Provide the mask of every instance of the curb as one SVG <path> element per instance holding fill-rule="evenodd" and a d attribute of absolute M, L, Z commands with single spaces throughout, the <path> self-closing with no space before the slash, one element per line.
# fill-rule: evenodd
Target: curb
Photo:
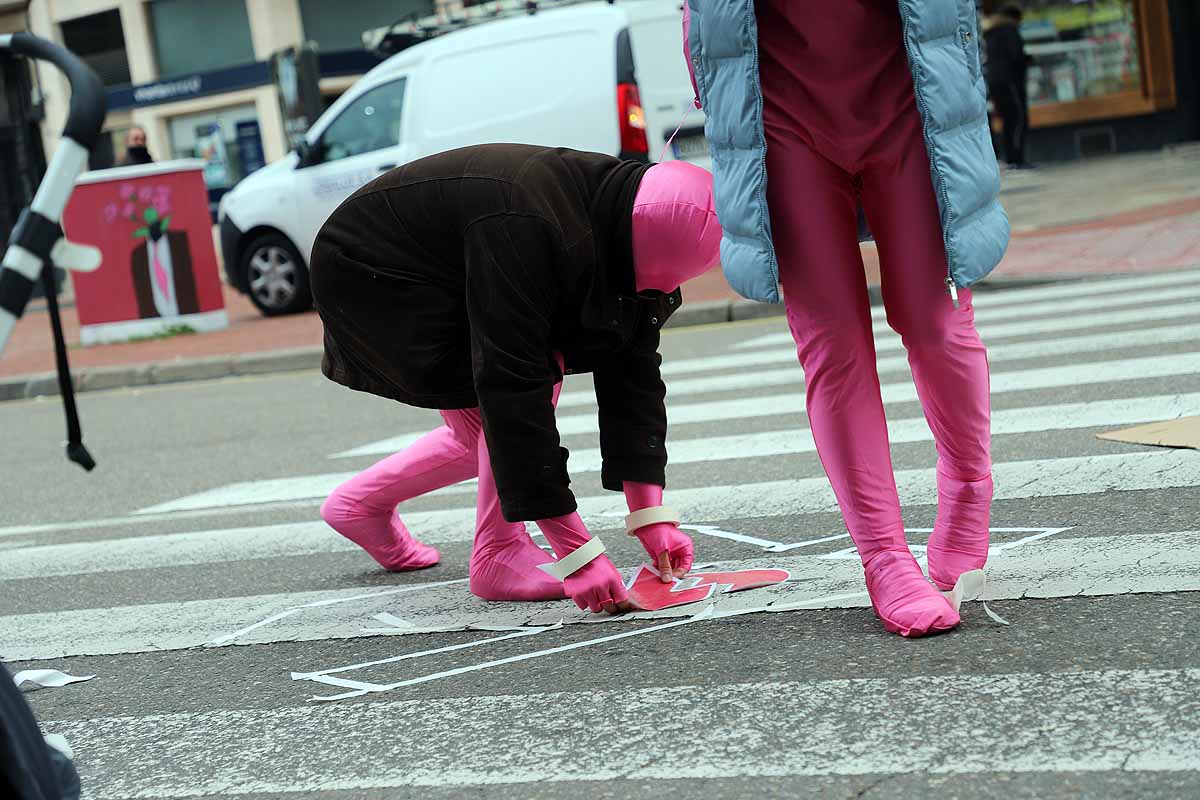
<path fill-rule="evenodd" d="M 232 355 L 225 355 L 142 364 L 86 368 L 72 371 L 76 393 L 151 385 L 158 385 L 241 376 L 306 370 L 319 368 L 323 353 L 323 347 L 306 347 Z M 56 373 L 48 372 L 0 379 L 0 401 L 28 399 L 60 394 Z"/>

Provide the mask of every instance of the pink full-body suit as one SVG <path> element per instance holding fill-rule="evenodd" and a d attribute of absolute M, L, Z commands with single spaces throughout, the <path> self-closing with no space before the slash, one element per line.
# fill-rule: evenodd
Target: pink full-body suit
<path fill-rule="evenodd" d="M 329 525 L 367 551 L 385 570 L 398 571 L 421 569 L 438 563 L 439 553 L 410 534 L 396 510 L 398 504 L 440 488 L 478 476 L 476 527 L 469 572 L 471 592 L 488 600 L 537 600 L 570 597 L 583 609 L 610 610 L 627 599 L 623 583 L 608 557 L 601 556 L 560 582 L 536 568 L 554 559 L 533 543 L 523 522 L 509 523 L 503 517 L 478 408 L 439 411 L 445 423 L 404 450 L 381 461 L 338 487 L 323 504 L 320 514 Z M 633 207 L 633 252 L 637 290 L 670 291 L 716 264 L 721 232 L 713 207 L 711 174 L 696 166 L 670 161 L 650 168 L 642 179 Z M 685 574 L 692 564 L 692 542 L 673 525 L 658 522 L 638 530 L 637 535 L 654 562 L 677 575 Z M 535 522 L 560 559 L 591 539 L 578 512 Z M 630 511 L 662 504 L 663 487 L 626 481 L 623 488 Z M 561 382 L 554 390 L 553 402 L 557 403 Z"/>
<path fill-rule="evenodd" d="M 970 291 L 961 290 L 957 309 L 946 292 L 947 264 L 938 207 L 895 0 L 845 0 L 816 7 L 780 0 L 756 2 L 768 177 L 767 196 L 787 315 L 806 378 L 808 416 L 817 449 L 863 562 L 874 607 L 888 629 L 909 636 L 953 628 L 959 617 L 925 580 L 907 545 L 889 449 L 856 216 L 860 199 L 877 244 L 887 322 L 902 337 L 924 414 L 936 441 L 939 505 L 936 525 L 928 546 L 929 575 L 940 588 L 949 590 L 961 572 L 981 567 L 986 559 L 991 495 L 989 376 L 985 350 L 974 326 Z"/>

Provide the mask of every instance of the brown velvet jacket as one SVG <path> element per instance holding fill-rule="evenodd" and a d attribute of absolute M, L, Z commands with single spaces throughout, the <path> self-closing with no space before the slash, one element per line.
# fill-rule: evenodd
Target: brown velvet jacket
<path fill-rule="evenodd" d="M 634 198 L 646 165 L 598 154 L 523 145 L 485 145 L 446 152 L 396 168 L 359 190 L 334 212 L 316 239 L 311 264 L 312 291 L 325 325 L 325 375 L 342 384 L 416 406 L 445 409 L 479 407 L 504 515 L 510 521 L 545 519 L 576 510 L 551 400 L 553 388 L 562 377 L 553 354 L 562 353 L 568 372 L 592 372 L 598 406 L 603 486 L 618 491 L 625 480 L 665 485 L 666 390 L 660 376 L 659 329 L 680 303 L 679 293 L 635 292 L 630 223 Z"/>

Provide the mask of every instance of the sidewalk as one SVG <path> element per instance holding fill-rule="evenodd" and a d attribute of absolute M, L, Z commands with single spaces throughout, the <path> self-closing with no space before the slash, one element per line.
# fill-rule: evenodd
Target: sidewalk
<path fill-rule="evenodd" d="M 1129 155 L 1064 164 L 1005 176 L 1002 199 L 1013 223 L 1014 236 L 1006 258 L 984 285 L 1002 286 L 1016 281 L 1062 279 L 1122 273 L 1154 272 L 1200 266 L 1200 146 L 1188 146 L 1159 153 Z M 246 298 L 226 286 L 225 299 L 231 327 L 224 331 L 124 344 L 79 347 L 78 323 L 72 308 L 64 308 L 63 319 L 76 386 L 82 391 L 316 367 L 320 363 L 321 323 L 314 313 L 265 319 Z M 50 327 L 43 304 L 26 311 L 0 361 L 0 400 L 57 393 Z M 671 322 L 684 325 L 727 321 L 780 313 L 782 308 L 737 299 L 716 270 L 684 286 L 685 303 Z M 878 303 L 879 264 L 873 244 L 862 247 L 873 300 Z"/>

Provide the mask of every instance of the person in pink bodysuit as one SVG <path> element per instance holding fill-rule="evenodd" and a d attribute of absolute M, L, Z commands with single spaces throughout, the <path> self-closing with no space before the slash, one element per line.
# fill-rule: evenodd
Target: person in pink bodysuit
<path fill-rule="evenodd" d="M 404 284 L 369 332 L 377 344 L 363 340 L 362 320 L 369 317 L 368 294 L 385 294 L 395 266 L 450 242 L 433 271 L 439 279 L 455 251 L 444 217 L 468 207 L 466 292 L 483 292 L 489 308 L 471 312 L 469 326 L 489 324 L 485 311 L 503 328 L 519 328 L 528 314 L 571 317 L 579 312 L 564 300 L 553 315 L 550 309 L 497 310 L 497 290 L 472 288 L 497 272 L 505 273 L 505 288 L 545 256 L 540 250 L 504 254 L 505 245 L 527 233 L 519 226 L 530 217 L 553 217 L 567 230 L 574 230 L 570 216 L 582 214 L 582 235 L 614 239 L 596 243 L 596 250 L 610 255 L 597 269 L 621 271 L 632 261 L 633 275 L 608 274 L 612 283 L 628 284 L 640 300 L 625 296 L 622 308 L 638 302 L 644 310 L 611 312 L 641 314 L 640 336 L 657 350 L 660 310 L 678 306 L 678 285 L 716 265 L 721 232 L 713 210 L 711 174 L 698 167 L 674 161 L 645 168 L 594 154 L 502 145 L 451 152 L 363 188 L 329 219 L 314 249 L 314 292 L 326 329 L 326 375 L 349 386 L 402 400 L 401 385 L 418 400 L 429 395 L 412 389 L 431 371 L 395 363 L 379 337 L 409 338 L 407 314 L 395 307 L 418 290 L 409 286 L 416 267 L 405 267 Z M 438 408 L 445 424 L 336 488 L 321 507 L 322 518 L 390 571 L 422 569 L 438 563 L 439 551 L 413 537 L 396 512 L 396 505 L 444 486 L 478 477 L 476 528 L 469 570 L 471 592 L 487 600 L 542 600 L 571 597 L 580 608 L 613 613 L 629 608 L 622 578 L 576 512 L 544 516 L 525 509 L 548 507 L 540 496 L 522 499 L 499 483 L 500 469 L 522 453 L 497 451 L 497 447 L 524 449 L 525 439 L 496 438 L 538 411 L 540 400 L 523 389 L 514 410 L 493 399 L 494 384 L 527 367 L 510 365 L 507 352 L 488 354 L 488 340 L 475 345 L 474 381 L 482 407 L 450 407 L 454 402 L 419 403 Z M 692 541 L 677 528 L 678 517 L 663 507 L 663 481 L 630 479 L 651 474 L 622 454 L 621 420 L 635 420 L 633 430 L 653 431 L 635 447 L 661 452 L 665 423 L 657 353 L 651 350 L 637 362 L 620 361 L 606 377 L 595 371 L 607 487 L 623 489 L 630 512 L 626 529 L 638 538 L 665 581 L 686 574 L 692 563 Z M 479 258 L 470 243 L 476 225 L 499 217 L 514 220 Z M 555 364 L 560 376 L 571 360 L 556 348 L 553 329 L 540 360 L 534 353 L 522 363 Z M 373 270 L 364 290 L 346 282 L 367 257 L 388 266 Z M 524 519 L 535 521 L 558 557 L 557 562 L 530 540 Z M 415 236 L 417 247 L 386 246 L 384 238 L 398 230 Z M 428 223 L 420 216 L 428 203 L 447 199 L 447 211 Z M 560 195 L 555 183 L 573 188 L 595 184 L 578 202 Z M 505 352 L 526 347 L 531 335 L 514 337 L 506 330 Z M 386 382 L 365 377 L 394 367 L 397 375 Z M 596 291 L 572 294 L 573 277 L 557 295 L 594 297 Z M 608 197 L 624 218 L 614 221 L 604 209 Z M 559 265 L 537 281 L 554 280 L 567 268 Z M 504 364 L 500 379 L 485 368 L 492 361 Z M 547 401 L 556 404 L 562 382 L 556 382 Z M 580 334 L 561 334 L 565 351 Z M 393 213 L 401 216 L 399 227 L 379 216 Z M 533 290 L 525 288 L 509 303 L 516 304 Z M 356 365 L 378 358 L 370 372 Z M 490 192 L 494 186 L 506 187 L 499 200 Z M 435 319 L 454 318 L 453 305 Z M 438 226 L 425 235 L 416 225 Z M 444 356 L 430 360 L 441 370 Z M 512 200 L 524 192 L 535 199 Z"/>
<path fill-rule="evenodd" d="M 938 517 L 927 547 L 929 576 L 939 589 L 949 590 L 962 572 L 982 567 L 987 555 L 991 495 L 989 376 L 985 349 L 975 329 L 970 290 L 960 289 L 957 305 L 945 295 L 946 258 L 938 209 L 895 0 L 851 0 L 814 6 L 782 0 L 756 0 L 756 8 L 768 180 L 767 196 L 787 315 L 806 379 L 808 417 L 818 451 L 861 559 L 874 608 L 887 630 L 912 637 L 947 630 L 959 624 L 958 614 L 926 579 L 907 545 L 891 459 L 874 346 L 870 308 L 857 236 L 857 211 L 861 202 L 878 247 L 888 324 L 902 336 L 922 407 L 938 448 Z"/>

